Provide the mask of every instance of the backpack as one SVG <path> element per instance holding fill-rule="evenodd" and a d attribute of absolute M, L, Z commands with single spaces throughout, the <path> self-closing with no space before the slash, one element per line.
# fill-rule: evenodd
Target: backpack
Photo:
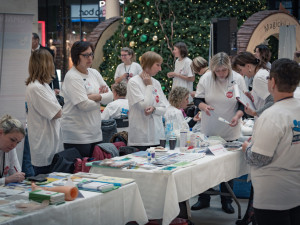
<path fill-rule="evenodd" d="M 128 132 L 126 131 L 121 131 L 123 132 L 119 132 L 113 135 L 110 140 L 111 143 L 118 142 L 124 142 L 125 144 L 126 145 L 127 145 L 128 139 Z"/>
<path fill-rule="evenodd" d="M 108 120 L 102 120 L 101 123 L 102 134 L 103 138 L 102 142 L 105 143 L 109 143 L 113 135 L 117 133 L 117 125 L 115 120 L 114 119 L 110 119 Z"/>
<path fill-rule="evenodd" d="M 66 149 L 60 152 L 55 154 L 54 156 L 51 164 L 50 167 L 51 172 L 58 172 L 73 173 L 74 169 L 74 162 L 76 158 L 82 158 L 81 154 L 79 152 L 76 148 L 69 148 L 71 149 Z"/>

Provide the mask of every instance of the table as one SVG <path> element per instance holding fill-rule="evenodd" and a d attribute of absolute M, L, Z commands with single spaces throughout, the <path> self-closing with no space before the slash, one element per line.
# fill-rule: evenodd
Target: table
<path fill-rule="evenodd" d="M 125 224 L 130 221 L 136 221 L 140 224 L 144 224 L 148 222 L 147 216 L 144 207 L 137 184 L 135 183 L 131 183 L 120 188 L 103 194 L 94 192 L 81 191 L 85 198 L 79 198 L 73 201 L 67 202 L 65 204 L 54 206 L 49 206 L 43 209 L 31 213 L 16 217 L 13 219 L 0 224 L 18 225 L 31 224 L 56 225 L 59 224 L 80 225 L 93 224 L 110 225 Z"/>
<path fill-rule="evenodd" d="M 206 155 L 205 157 L 195 161 L 195 165 L 170 172 L 161 172 L 159 173 L 151 171 L 139 169 L 138 170 L 130 169 L 121 169 L 97 167 L 92 167 L 90 172 L 95 173 L 100 173 L 104 175 L 136 179 L 135 180 L 139 187 L 148 218 L 151 219 L 163 219 L 163 225 L 169 224 L 179 213 L 179 208 L 178 203 L 187 200 L 196 195 L 203 192 L 212 187 L 216 186 L 222 182 L 226 182 L 234 178 L 239 177 L 248 173 L 249 169 L 243 157 L 243 152 L 239 151 L 229 152 L 219 156 Z"/>

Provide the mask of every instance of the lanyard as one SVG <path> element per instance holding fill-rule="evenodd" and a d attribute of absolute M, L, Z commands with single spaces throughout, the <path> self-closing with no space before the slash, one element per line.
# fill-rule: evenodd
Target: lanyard
<path fill-rule="evenodd" d="M 126 65 L 124 64 L 125 73 L 129 73 L 130 69 L 132 64 L 131 63 L 127 72 L 126 69 Z"/>

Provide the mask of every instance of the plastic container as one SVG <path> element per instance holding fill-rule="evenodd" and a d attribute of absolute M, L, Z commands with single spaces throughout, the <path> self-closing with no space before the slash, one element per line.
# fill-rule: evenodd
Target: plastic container
<path fill-rule="evenodd" d="M 189 127 L 187 123 L 185 122 L 187 121 L 183 121 L 182 124 L 180 132 L 180 148 L 182 148 L 187 147 L 188 135 L 189 131 Z"/>

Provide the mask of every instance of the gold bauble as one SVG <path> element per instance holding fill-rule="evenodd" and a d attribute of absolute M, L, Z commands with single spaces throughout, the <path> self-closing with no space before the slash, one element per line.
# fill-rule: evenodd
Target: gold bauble
<path fill-rule="evenodd" d="M 129 45 L 131 46 L 129 47 L 134 47 L 135 46 L 135 42 L 133 41 L 131 41 Z"/>
<path fill-rule="evenodd" d="M 142 56 L 141 57 L 140 55 L 139 60 L 141 63 Z"/>
<path fill-rule="evenodd" d="M 128 26 L 128 31 L 131 31 L 133 28 L 133 26 L 131 25 Z"/>
<path fill-rule="evenodd" d="M 157 41 L 158 39 L 159 38 L 155 35 L 154 37 L 153 35 L 153 41 Z"/>
<path fill-rule="evenodd" d="M 130 0 L 130 3 L 134 2 L 134 0 Z"/>
<path fill-rule="evenodd" d="M 145 18 L 144 21 L 144 23 L 149 23 L 150 19 L 149 21 L 149 18 Z"/>

